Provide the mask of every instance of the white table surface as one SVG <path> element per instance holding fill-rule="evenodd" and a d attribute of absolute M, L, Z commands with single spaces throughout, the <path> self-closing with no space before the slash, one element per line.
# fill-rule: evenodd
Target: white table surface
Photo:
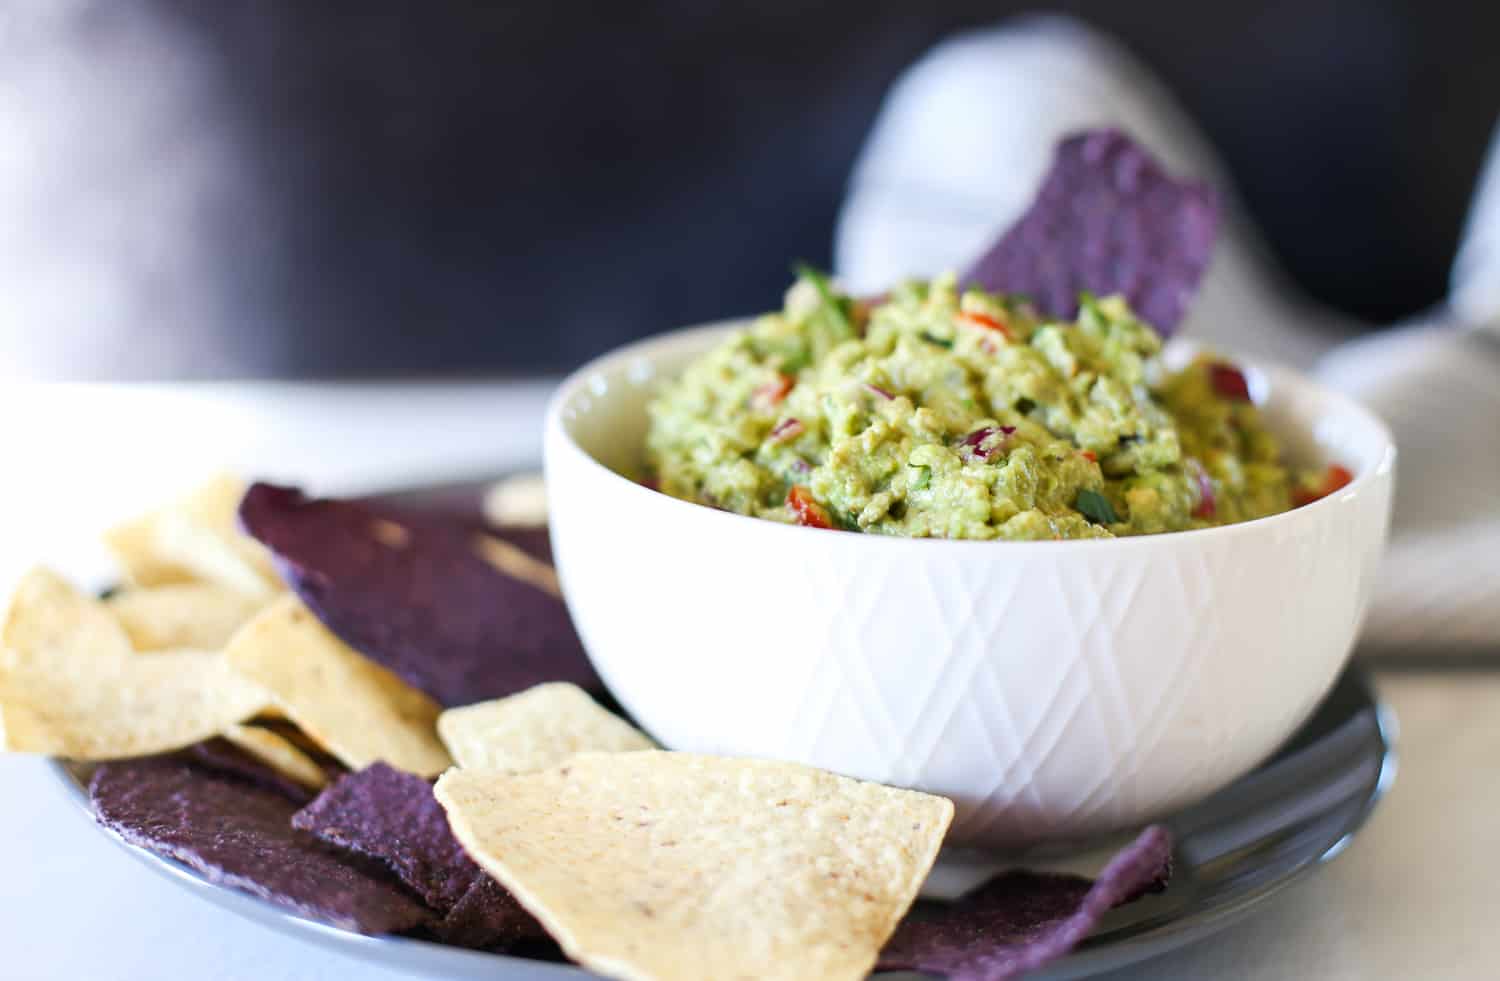
<path fill-rule="evenodd" d="M 529 464 L 539 453 L 538 422 L 548 385 L 531 384 L 379 385 L 14 386 L 0 393 L 0 418 L 6 419 L 0 500 L 0 588 L 40 557 L 83 576 L 103 574 L 103 557 L 91 543 L 96 530 L 219 468 L 301 481 L 322 492 L 468 476 Z M 1401 764 L 1395 787 L 1350 850 L 1265 910 L 1222 934 L 1113 978 L 1347 979 L 1484 978 L 1500 976 L 1500 931 L 1494 924 L 1500 839 L 1500 677 L 1499 673 L 1380 674 L 1379 685 L 1401 720 Z M 0 977 L 10 979 L 115 979 L 269 981 L 355 977 L 375 981 L 407 976 L 332 953 L 232 916 L 148 871 L 94 829 L 37 759 L 0 754 Z"/>

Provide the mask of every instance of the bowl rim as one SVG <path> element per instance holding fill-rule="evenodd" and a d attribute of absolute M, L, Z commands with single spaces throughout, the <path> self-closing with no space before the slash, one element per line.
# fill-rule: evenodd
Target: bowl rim
<path fill-rule="evenodd" d="M 703 343 L 749 325 L 754 317 L 737 317 L 663 331 L 613 349 L 587 361 L 564 378 L 549 399 L 544 416 L 544 459 L 550 472 L 555 446 L 582 462 L 585 469 L 625 495 L 625 501 L 648 508 L 680 509 L 683 520 L 702 520 L 727 531 L 760 526 L 765 534 L 789 535 L 787 543 L 820 541 L 824 546 L 969 551 L 1004 546 L 1000 553 L 1081 550 L 1090 551 L 1172 547 L 1172 543 L 1188 541 L 1208 544 L 1209 540 L 1267 533 L 1284 525 L 1306 524 L 1331 513 L 1331 509 L 1372 489 L 1376 483 L 1390 481 L 1398 451 L 1389 427 L 1375 413 L 1356 400 L 1287 367 L 1225 352 L 1238 366 L 1247 367 L 1274 385 L 1301 389 L 1334 406 L 1332 415 L 1353 417 L 1362 426 L 1375 431 L 1382 444 L 1374 464 L 1361 469 L 1348 485 L 1331 495 L 1284 512 L 1237 523 L 1207 528 L 1100 539 L 1020 540 L 921 538 L 844 532 L 830 536 L 827 529 L 815 529 L 724 511 L 676 498 L 642 485 L 607 466 L 580 445 L 563 421 L 564 410 L 597 374 L 617 369 L 631 361 L 643 359 L 654 364 L 670 351 Z"/>

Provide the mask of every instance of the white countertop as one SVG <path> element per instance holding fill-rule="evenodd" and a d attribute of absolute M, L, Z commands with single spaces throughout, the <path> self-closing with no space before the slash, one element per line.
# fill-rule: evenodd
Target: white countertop
<path fill-rule="evenodd" d="M 86 576 L 103 571 L 92 533 L 220 467 L 293 480 L 327 491 L 475 476 L 536 461 L 545 383 L 377 385 L 14 386 L 0 393 L 7 445 L 0 496 L 0 588 L 39 558 Z M 1401 720 L 1400 769 L 1394 789 L 1347 852 L 1253 917 L 1217 936 L 1113 978 L 1395 979 L 1500 977 L 1500 932 L 1492 924 L 1496 890 L 1493 857 L 1500 849 L 1500 783 L 1493 775 L 1500 752 L 1500 671 L 1489 673 L 1381 674 L 1377 680 Z M 93 979 L 268 981 L 354 977 L 375 981 L 406 976 L 309 945 L 223 911 L 149 871 L 94 829 L 40 760 L 0 755 L 0 936 L 6 937 L 0 975 L 22 981 Z"/>

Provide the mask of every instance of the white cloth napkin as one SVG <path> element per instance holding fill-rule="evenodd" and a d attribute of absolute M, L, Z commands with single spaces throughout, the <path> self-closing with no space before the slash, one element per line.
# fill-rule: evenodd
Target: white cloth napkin
<path fill-rule="evenodd" d="M 1311 371 L 1366 402 L 1393 427 L 1400 452 L 1393 538 L 1361 643 L 1371 652 L 1500 651 L 1500 411 L 1500 148 L 1491 153 L 1455 269 L 1451 305 L 1423 323 L 1350 341 L 1359 324 L 1301 298 L 1269 257 L 1253 224 L 1235 198 L 1231 180 L 1196 127 L 1149 71 L 1113 40 L 1067 17 L 1035 17 L 945 41 L 910 69 L 893 86 L 852 174 L 835 238 L 835 272 L 854 291 L 877 291 L 898 278 L 963 267 L 1027 207 L 1061 136 L 1085 128 L 1114 125 L 1132 134 L 1176 173 L 1211 180 L 1227 197 L 1225 229 L 1209 272 L 1181 330 L 1202 343 Z"/>

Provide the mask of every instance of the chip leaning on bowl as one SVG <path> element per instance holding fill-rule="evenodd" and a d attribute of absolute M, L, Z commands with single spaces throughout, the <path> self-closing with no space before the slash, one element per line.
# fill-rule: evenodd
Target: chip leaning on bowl
<path fill-rule="evenodd" d="M 904 284 L 871 305 L 853 301 L 813 270 L 802 271 L 781 312 L 761 316 L 665 386 L 650 407 L 647 462 L 664 493 L 742 514 L 813 526 L 909 537 L 1024 540 L 1095 538 L 1177 531 L 1232 523 L 1286 511 L 1302 496 L 1251 400 L 1243 374 L 1232 366 L 1203 357 L 1178 373 L 1167 373 L 1157 360 L 1162 340 L 1120 297 L 1083 298 L 1076 324 L 1041 318 L 1024 298 L 970 289 L 960 293 L 954 275 Z"/>

